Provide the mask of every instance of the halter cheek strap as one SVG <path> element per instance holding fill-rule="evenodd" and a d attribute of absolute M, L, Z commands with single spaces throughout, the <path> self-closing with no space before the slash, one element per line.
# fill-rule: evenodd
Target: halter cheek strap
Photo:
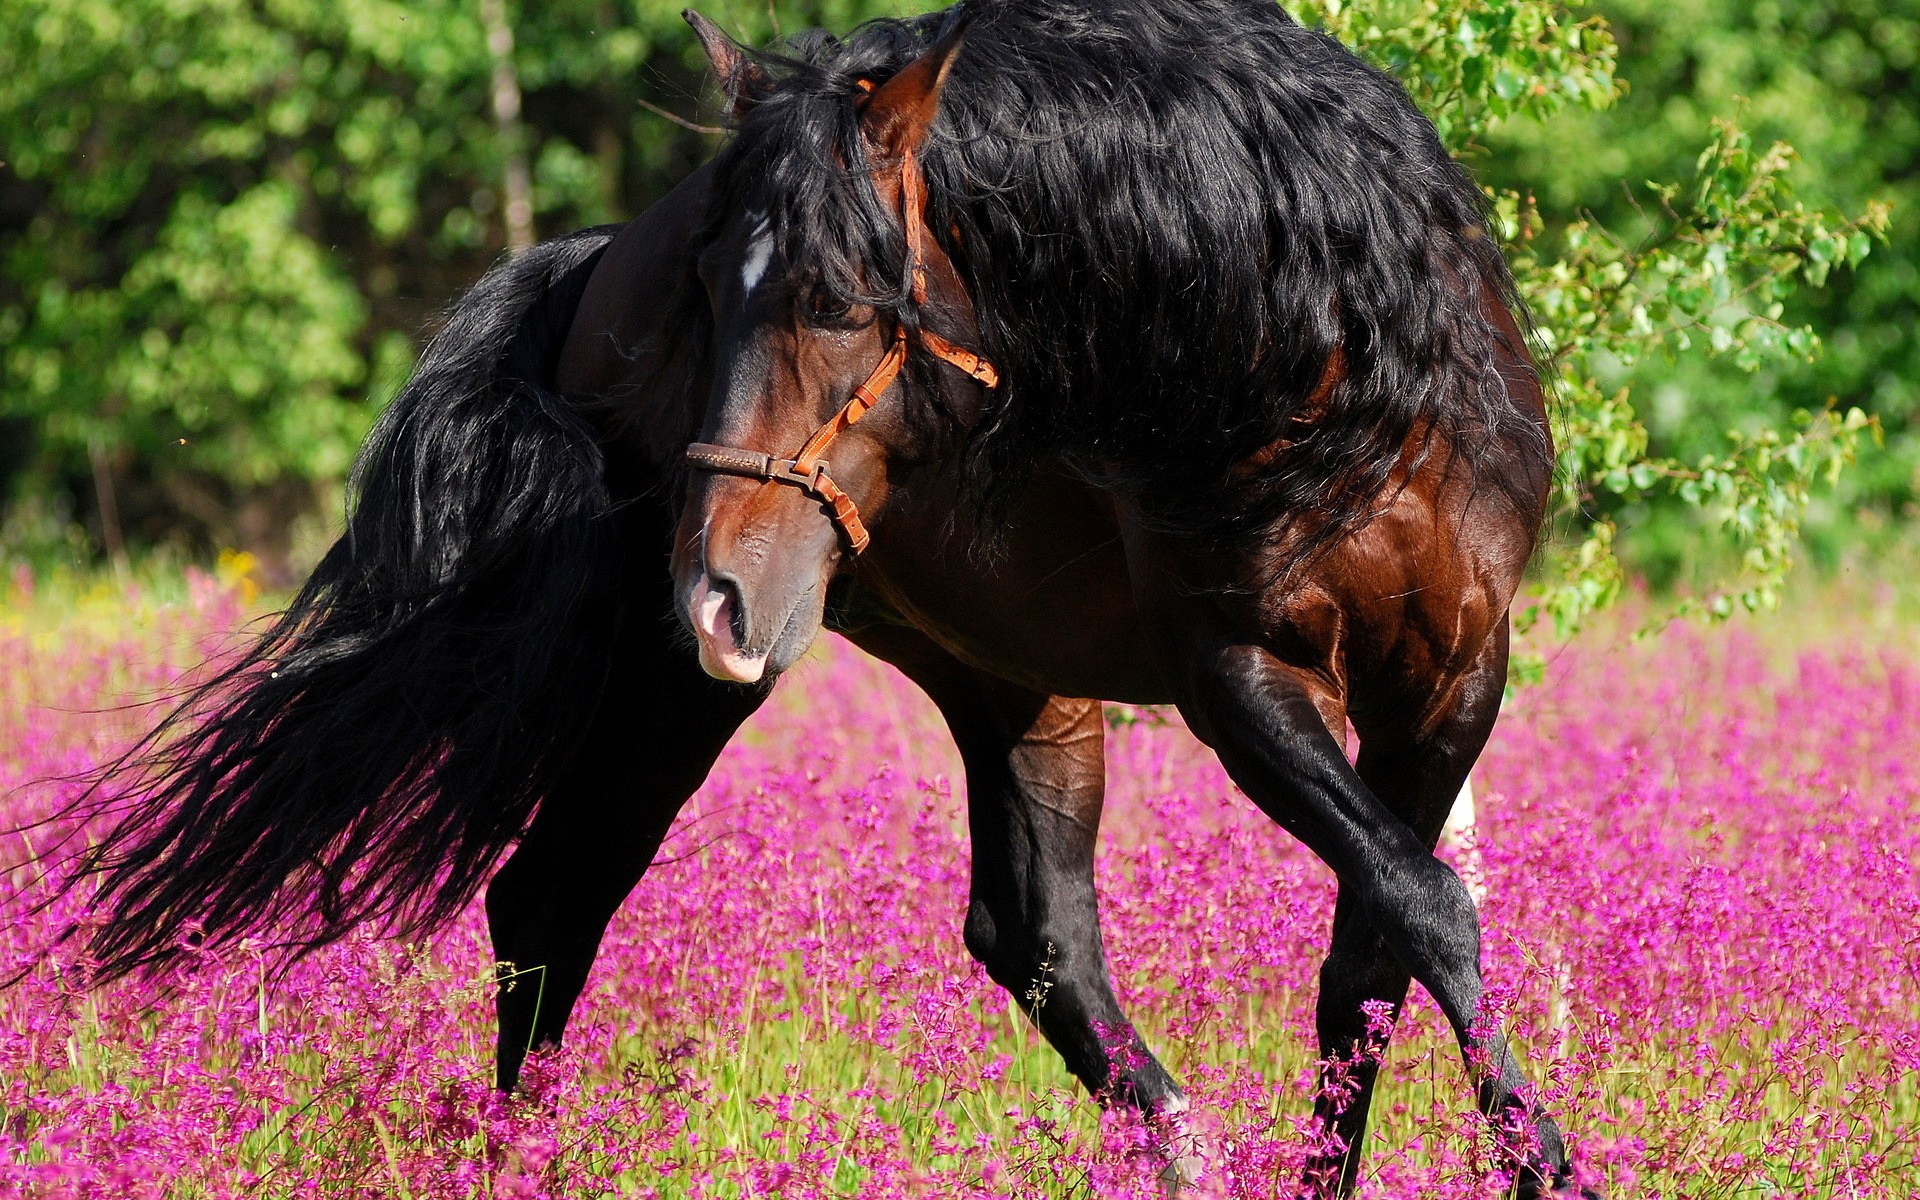
<path fill-rule="evenodd" d="M 793 458 L 777 458 L 765 453 L 697 442 L 687 448 L 685 460 L 696 469 L 794 486 L 818 500 L 854 555 L 863 551 L 870 539 L 854 500 L 831 480 L 823 455 L 835 439 L 877 405 L 905 364 L 909 349 L 909 334 L 905 326 L 897 326 L 887 351 L 843 407 L 811 436 Z M 911 150 L 902 157 L 900 184 L 912 299 L 917 306 L 926 300 L 926 270 L 922 221 L 923 181 Z M 987 388 L 997 387 L 1000 378 L 993 364 L 977 353 L 958 346 L 922 327 L 911 336 L 924 351 L 966 373 Z"/>

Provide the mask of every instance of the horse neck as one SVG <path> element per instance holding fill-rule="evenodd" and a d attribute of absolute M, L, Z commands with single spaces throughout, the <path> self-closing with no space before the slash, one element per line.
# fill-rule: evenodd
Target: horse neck
<path fill-rule="evenodd" d="M 712 168 L 705 165 L 620 231 L 603 255 L 576 309 L 555 380 L 562 394 L 581 400 L 603 437 L 615 490 L 645 490 L 676 471 L 685 446 L 698 435 L 711 376 L 706 350 L 705 305 L 695 271 L 694 248 L 711 186 Z"/>

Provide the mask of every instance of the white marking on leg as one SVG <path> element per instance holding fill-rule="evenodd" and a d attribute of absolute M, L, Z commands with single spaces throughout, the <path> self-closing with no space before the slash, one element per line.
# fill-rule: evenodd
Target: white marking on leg
<path fill-rule="evenodd" d="M 1445 831 L 1451 840 L 1457 840 L 1461 834 L 1474 830 L 1476 823 L 1476 810 L 1473 790 L 1470 778 L 1464 782 L 1445 823 Z"/>
<path fill-rule="evenodd" d="M 1146 1117 L 1156 1136 L 1155 1148 L 1162 1161 L 1158 1177 L 1162 1195 L 1169 1198 L 1179 1197 L 1193 1189 L 1207 1172 L 1208 1150 L 1205 1139 L 1185 1118 L 1191 1104 L 1185 1095 L 1174 1095 L 1164 1098 Z"/>
<path fill-rule="evenodd" d="M 1478 844 L 1477 811 L 1470 777 L 1462 786 L 1443 828 L 1443 839 L 1454 848 L 1458 873 L 1477 906 L 1484 902 L 1487 892 L 1482 856 Z"/>

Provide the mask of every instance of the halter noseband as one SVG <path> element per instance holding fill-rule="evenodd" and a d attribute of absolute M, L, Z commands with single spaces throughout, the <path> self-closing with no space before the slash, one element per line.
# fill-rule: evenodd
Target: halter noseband
<path fill-rule="evenodd" d="M 906 326 L 896 324 L 893 338 L 885 354 L 843 407 L 811 436 L 793 458 L 777 458 L 765 453 L 705 443 L 690 444 L 684 458 L 695 469 L 795 486 L 819 501 L 855 556 L 864 550 L 870 539 L 854 500 L 833 482 L 828 473 L 828 463 L 821 457 L 835 439 L 872 409 L 895 380 L 907 360 L 909 336 Z M 922 224 L 922 178 L 911 150 L 902 155 L 900 171 L 902 217 L 906 236 L 912 300 L 917 305 L 926 302 L 926 270 Z M 911 335 L 924 351 L 968 374 L 988 389 L 998 386 L 999 373 L 987 359 L 922 328 Z"/>

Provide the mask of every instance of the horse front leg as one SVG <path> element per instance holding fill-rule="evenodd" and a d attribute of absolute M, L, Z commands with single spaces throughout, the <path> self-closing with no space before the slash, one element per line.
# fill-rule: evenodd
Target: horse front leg
<path fill-rule="evenodd" d="M 1482 992 L 1479 925 L 1472 899 L 1456 874 L 1431 854 L 1430 840 L 1380 800 L 1346 759 L 1315 702 L 1325 687 L 1317 674 L 1290 666 L 1257 645 L 1224 645 L 1193 654 L 1180 705 L 1192 729 L 1215 749 L 1233 779 L 1259 807 L 1333 868 L 1340 881 L 1342 918 L 1336 918 L 1335 944 L 1323 974 L 1322 1038 L 1336 1048 L 1355 1039 L 1361 1000 L 1404 997 L 1406 976 L 1418 980 L 1432 994 L 1456 1034 L 1482 1109 L 1498 1131 L 1517 1124 L 1531 1131 L 1513 1148 L 1516 1196 L 1526 1200 L 1552 1194 L 1569 1185 L 1563 1137 L 1554 1122 L 1526 1099 L 1524 1075 L 1503 1034 L 1479 1021 Z M 1310 1195 L 1347 1195 L 1357 1175 L 1357 1154 L 1339 1156 L 1337 1172 L 1324 1159 L 1310 1169 Z M 1359 1136 L 1371 1096 L 1371 1072 L 1363 1072 L 1360 1087 L 1333 1126 Z"/>
<path fill-rule="evenodd" d="M 486 906 L 496 959 L 501 965 L 496 1087 L 512 1091 L 529 1050 L 557 1045 L 590 971 L 609 920 L 646 871 L 679 810 L 704 779 L 727 741 L 767 693 L 709 679 L 664 623 L 636 621 L 616 655 L 605 698 L 570 772 L 542 804 L 526 835 L 488 886 Z"/>
<path fill-rule="evenodd" d="M 1098 919 L 1093 867 L 1104 789 L 1103 716 L 1099 702 L 1048 697 L 1011 745 L 996 739 L 978 747 L 968 759 L 968 803 L 973 849 L 971 892 L 965 929 L 967 947 L 1040 1028 L 1071 1070 L 1101 1103 L 1130 1105 L 1146 1116 L 1160 1143 L 1164 1183 L 1177 1187 L 1197 1180 L 1205 1153 L 1183 1121 L 1187 1098 L 1126 1018 L 1113 993 Z"/>
<path fill-rule="evenodd" d="M 863 630 L 855 639 L 902 669 L 931 696 L 949 724 L 965 765 L 972 852 L 970 896 L 964 930 L 967 948 L 1040 1030 L 1098 1103 L 1132 1106 L 1145 1116 L 1161 1138 L 1165 1181 L 1174 1188 L 1197 1178 L 1203 1153 L 1181 1119 L 1187 1097 L 1141 1039 L 1114 996 L 1099 923 L 1093 869 L 1105 782 L 1103 714 L 1098 701 L 1045 696 L 963 665 L 914 630 Z"/>

